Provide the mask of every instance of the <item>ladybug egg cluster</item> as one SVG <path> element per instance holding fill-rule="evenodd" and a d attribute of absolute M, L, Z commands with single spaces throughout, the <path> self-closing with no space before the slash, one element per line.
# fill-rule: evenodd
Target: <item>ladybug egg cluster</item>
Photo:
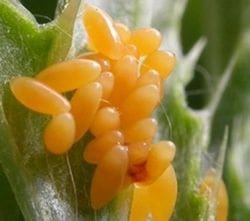
<path fill-rule="evenodd" d="M 132 183 L 144 185 L 150 185 L 158 180 L 170 166 L 175 154 L 175 145 L 169 141 L 161 141 L 157 143 L 152 143 L 157 129 L 157 121 L 150 116 L 160 102 L 164 89 L 163 81 L 168 77 L 175 65 L 175 57 L 172 53 L 159 50 L 161 35 L 158 31 L 152 28 L 142 28 L 130 31 L 124 24 L 113 21 L 104 11 L 88 4 L 83 11 L 83 23 L 88 37 L 89 47 L 92 51 L 83 54 L 74 59 L 55 64 L 38 73 L 34 78 L 22 77 L 17 77 L 10 82 L 10 88 L 17 100 L 31 110 L 53 116 L 46 127 L 44 133 L 44 143 L 47 150 L 54 154 L 64 154 L 89 131 L 94 137 L 87 145 L 83 152 L 84 161 L 97 165 L 91 185 L 91 206 L 96 209 L 102 207 L 112 200 L 117 193 Z M 70 99 L 66 99 L 62 94 L 72 91 Z M 173 174 L 167 179 L 175 179 Z"/>

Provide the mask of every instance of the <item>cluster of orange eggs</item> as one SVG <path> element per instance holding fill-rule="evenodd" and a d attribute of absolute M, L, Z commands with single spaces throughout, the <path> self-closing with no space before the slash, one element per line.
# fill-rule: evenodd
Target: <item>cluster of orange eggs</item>
<path fill-rule="evenodd" d="M 175 202 L 177 185 L 174 171 L 171 164 L 175 154 L 175 145 L 169 141 L 152 142 L 157 129 L 157 121 L 150 116 L 159 103 L 163 93 L 163 81 L 169 76 L 175 65 L 175 55 L 159 50 L 161 39 L 160 33 L 152 28 L 143 28 L 131 31 L 125 25 L 115 22 L 102 10 L 87 4 L 83 14 L 83 22 L 88 36 L 89 46 L 93 51 L 81 55 L 74 59 L 55 64 L 38 73 L 35 78 L 17 77 L 11 80 L 10 87 L 17 100 L 33 111 L 51 115 L 52 118 L 46 127 L 44 133 L 44 142 L 47 150 L 55 154 L 62 154 L 67 152 L 75 142 L 79 141 L 88 130 L 95 137 L 89 142 L 84 150 L 83 156 L 86 161 L 97 165 L 93 178 L 91 188 L 91 203 L 93 208 L 97 209 L 102 207 L 112 200 L 117 193 L 132 183 L 144 186 L 152 186 L 152 191 L 154 183 L 161 186 L 170 182 L 171 189 L 157 186 L 157 196 L 168 192 L 168 200 L 171 204 L 171 211 Z M 72 91 L 70 101 L 61 94 Z M 135 220 L 139 217 L 135 215 L 131 220 Z M 136 210 L 140 211 L 135 203 Z"/>
<path fill-rule="evenodd" d="M 84 12 L 83 19 L 90 46 L 96 52 L 83 55 L 80 58 L 92 58 L 101 64 L 103 73 L 114 76 L 114 82 L 112 90 L 104 99 L 100 106 L 90 127 L 90 132 L 96 137 L 87 146 L 84 152 L 84 156 L 85 160 L 91 163 L 97 164 L 97 168 L 93 178 L 91 192 L 92 205 L 96 208 L 100 208 L 113 198 L 115 194 L 127 185 L 134 183 L 150 184 L 156 181 L 164 172 L 168 167 L 173 159 L 175 154 L 175 148 L 173 143 L 168 141 L 163 141 L 151 144 L 157 129 L 157 121 L 150 116 L 155 108 L 159 104 L 163 91 L 163 81 L 169 76 L 175 65 L 175 56 L 168 52 L 160 51 L 161 35 L 158 31 L 152 28 L 140 28 L 131 32 L 125 25 L 113 21 L 106 13 L 101 10 L 91 6 L 87 6 Z"/>

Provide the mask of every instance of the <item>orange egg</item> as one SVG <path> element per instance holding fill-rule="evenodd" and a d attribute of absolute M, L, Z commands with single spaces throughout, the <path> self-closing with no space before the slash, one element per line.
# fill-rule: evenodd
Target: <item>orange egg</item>
<path fill-rule="evenodd" d="M 159 48 L 161 41 L 161 35 L 159 31 L 153 28 L 141 28 L 131 32 L 130 42 L 128 43 L 135 45 L 137 48 L 139 55 L 142 56 L 147 55 L 153 52 Z"/>
<path fill-rule="evenodd" d="M 83 157 L 87 162 L 96 164 L 100 162 L 100 161 L 109 150 L 114 146 L 120 144 L 122 145 L 124 142 L 124 138 L 123 134 L 119 131 L 118 130 L 114 130 L 114 131 L 107 132 L 107 133 L 101 136 L 94 139 L 88 143 L 84 151 L 83 156 Z"/>
<path fill-rule="evenodd" d="M 164 172 L 161 177 L 157 180 L 153 184 L 149 186 L 148 192 L 148 196 L 150 200 L 150 207 L 152 212 L 153 220 L 156 221 L 163 221 L 170 220 L 172 214 L 173 214 L 175 206 L 177 195 L 177 181 L 175 171 L 171 164 Z"/>
<path fill-rule="evenodd" d="M 15 79 L 11 80 L 10 84 L 10 88 L 13 94 L 19 102 L 28 108 L 34 111 L 41 113 L 55 115 L 67 112 L 71 109 L 70 103 L 61 95 L 52 89 L 40 82 L 31 78 L 27 77 L 16 77 Z"/>
<path fill-rule="evenodd" d="M 39 73 L 36 77 L 36 79 L 54 89 L 59 92 L 65 92 L 70 91 L 76 89 L 93 81 L 100 75 L 101 71 L 101 67 L 97 62 L 85 59 L 75 59 L 52 65 Z"/>
<path fill-rule="evenodd" d="M 171 216 L 173 213 L 176 201 L 177 195 L 177 182 L 175 172 L 172 166 L 170 165 L 159 178 L 152 184 L 147 186 L 143 186 L 135 185 L 132 204 L 129 221 L 145 221 L 148 216 L 151 215 L 154 221 L 166 221 L 170 220 Z"/>
<path fill-rule="evenodd" d="M 102 96 L 102 87 L 100 83 L 96 82 L 93 82 L 86 85 L 76 91 L 71 100 L 71 105 L 72 107 L 71 112 L 75 119 L 76 127 L 76 135 L 75 140 L 78 141 L 86 132 L 89 128 L 93 120 L 99 106 Z"/>
<path fill-rule="evenodd" d="M 161 141 L 159 142 L 151 145 L 147 160 L 145 167 L 146 173 L 147 173 L 147 177 L 144 183 L 147 184 L 152 183 L 159 178 L 171 163 L 175 155 L 175 146 L 172 142 L 168 141 Z"/>
<path fill-rule="evenodd" d="M 117 62 L 112 69 L 115 79 L 114 89 L 113 90 L 110 99 L 111 103 L 115 106 L 118 106 L 123 100 L 132 90 L 135 87 L 138 75 L 138 64 L 137 59 L 133 56 L 127 55 L 122 58 L 118 61 Z"/>
<path fill-rule="evenodd" d="M 128 163 L 128 158 L 127 151 L 126 147 L 120 145 L 116 145 L 110 149 L 99 163 L 94 173 L 93 179 L 92 179 L 90 196 L 91 200 L 91 204 L 92 208 L 97 209 L 101 208 L 112 200 L 116 195 L 120 191 L 123 184 L 127 169 Z"/>
<path fill-rule="evenodd" d="M 129 28 L 125 25 L 121 23 L 117 22 L 114 22 L 114 26 L 120 37 L 122 42 L 125 44 L 127 44 L 129 42 L 131 33 L 130 32 Z"/>
<path fill-rule="evenodd" d="M 99 109 L 96 114 L 90 127 L 90 131 L 93 135 L 98 136 L 102 135 L 110 131 L 117 129 L 120 125 L 120 115 L 118 111 L 114 108 L 110 107 L 104 107 L 100 109 Z"/>
<path fill-rule="evenodd" d="M 75 124 L 73 116 L 69 113 L 64 113 L 62 114 L 53 116 L 52 120 L 49 122 L 45 129 L 44 134 L 44 142 L 47 150 L 52 153 L 55 154 L 62 154 L 67 152 L 72 146 L 74 142 L 75 136 Z"/>
<path fill-rule="evenodd" d="M 150 200 L 148 196 L 148 188 L 146 187 L 139 187 L 135 186 L 134 189 L 133 194 L 132 205 L 131 207 L 129 221 L 146 221 L 148 217 L 151 213 L 150 206 L 149 204 Z"/>
<path fill-rule="evenodd" d="M 170 74 L 173 70 L 176 64 L 176 56 L 171 53 L 158 50 L 147 56 L 145 59 L 142 63 L 141 68 L 141 73 L 143 74 L 152 69 L 156 70 L 160 75 L 162 79 L 167 79 Z"/>
<path fill-rule="evenodd" d="M 103 91 L 103 99 L 108 99 L 110 96 L 113 90 L 114 84 L 114 75 L 110 72 L 105 72 L 101 73 L 101 74 L 97 80 L 97 82 L 98 82 L 102 85 Z"/>
<path fill-rule="evenodd" d="M 153 84 L 157 86 L 159 89 L 161 86 L 161 80 L 160 76 L 158 72 L 152 69 L 148 71 L 139 77 L 137 81 L 137 86 L 138 88 L 146 85 Z"/>
<path fill-rule="evenodd" d="M 115 28 L 112 20 L 108 14 L 102 10 L 93 6 L 89 5 L 88 4 L 85 8 L 83 15 L 83 21 L 88 37 L 96 50 L 111 59 L 119 59 L 122 55 L 122 45 L 120 37 Z"/>
<path fill-rule="evenodd" d="M 158 87 L 150 84 L 142 87 L 138 88 L 128 95 L 128 96 L 123 102 L 120 107 L 122 127 L 126 127 L 131 125 L 137 121 L 141 120 L 141 119 L 149 117 L 159 102 L 160 100 L 160 92 Z"/>
<path fill-rule="evenodd" d="M 155 119 L 151 118 L 146 118 L 136 122 L 136 123 L 129 127 L 124 129 L 123 131 L 125 139 L 125 142 L 131 143 L 138 142 L 143 142 L 151 141 L 156 132 L 157 126 L 157 122 Z"/>

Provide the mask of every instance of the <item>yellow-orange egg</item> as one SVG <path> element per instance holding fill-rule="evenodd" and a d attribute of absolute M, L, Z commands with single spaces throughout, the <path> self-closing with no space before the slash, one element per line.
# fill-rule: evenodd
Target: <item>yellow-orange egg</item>
<path fill-rule="evenodd" d="M 130 32 L 129 28 L 125 25 L 121 23 L 118 22 L 114 22 L 114 27 L 115 25 L 116 30 L 118 33 L 120 37 L 122 42 L 125 44 L 127 44 L 129 42 L 131 33 Z"/>
<path fill-rule="evenodd" d="M 99 109 L 96 114 L 90 127 L 90 131 L 93 135 L 98 136 L 102 135 L 108 132 L 113 130 L 118 129 L 118 128 L 120 124 L 120 115 L 118 111 L 114 108 L 110 107 L 104 107 L 100 109 Z"/>
<path fill-rule="evenodd" d="M 151 212 L 150 207 L 150 200 L 148 196 L 148 188 L 146 187 L 141 187 L 135 186 L 134 189 L 133 193 L 132 204 L 130 214 L 129 221 L 146 221 Z"/>
<path fill-rule="evenodd" d="M 121 119 L 122 127 L 126 127 L 131 125 L 137 121 L 141 120 L 141 119 L 149 117 L 154 109 L 155 109 L 156 105 L 159 104 L 160 98 L 160 92 L 158 87 L 154 85 L 146 85 L 135 90 L 125 99 L 121 105 L 120 109 L 121 115 Z"/>
<path fill-rule="evenodd" d="M 75 136 L 75 122 L 73 116 L 69 113 L 64 113 L 62 114 L 53 116 L 52 120 L 49 122 L 45 129 L 44 134 L 44 142 L 47 150 L 52 153 L 55 154 L 63 154 L 67 152 L 72 146 L 74 142 Z"/>
<path fill-rule="evenodd" d="M 55 64 L 50 66 L 39 73 L 36 77 L 36 79 L 54 89 L 59 92 L 65 92 L 73 90 L 79 88 L 84 85 L 93 81 L 98 77 L 101 71 L 101 67 L 97 62 L 85 59 L 75 59 Z"/>
<path fill-rule="evenodd" d="M 72 107 L 71 112 L 75 119 L 76 127 L 76 135 L 75 140 L 78 141 L 86 132 L 89 128 L 92 122 L 100 103 L 102 95 L 102 87 L 100 83 L 96 82 L 93 82 L 78 89 L 73 96 L 71 100 L 71 105 Z"/>
<path fill-rule="evenodd" d="M 145 181 L 146 184 L 152 183 L 161 176 L 166 169 L 171 163 L 175 155 L 175 146 L 172 142 L 168 141 L 161 141 L 159 142 L 151 145 L 147 160 L 145 167 L 147 173 L 147 177 Z"/>
<path fill-rule="evenodd" d="M 177 196 L 177 181 L 175 173 L 174 168 L 170 165 L 159 178 L 153 184 L 145 186 L 135 185 L 132 204 L 132 208 L 131 208 L 129 221 L 145 221 L 147 217 L 151 215 L 154 221 L 169 221 L 174 210 Z"/>
<path fill-rule="evenodd" d="M 100 162 L 100 161 L 109 150 L 114 146 L 120 144 L 122 145 L 124 142 L 124 138 L 123 134 L 119 131 L 118 130 L 114 130 L 107 133 L 102 136 L 96 138 L 89 142 L 86 147 L 83 154 L 83 157 L 87 162 L 96 164 L 96 163 Z"/>
<path fill-rule="evenodd" d="M 141 66 L 141 73 L 143 74 L 149 70 L 152 69 L 156 70 L 160 75 L 162 79 L 167 79 L 167 78 L 173 70 L 176 64 L 176 57 L 171 53 L 158 50 L 158 51 L 153 52 L 153 53 L 146 57 Z"/>
<path fill-rule="evenodd" d="M 136 46 L 139 54 L 141 56 L 147 55 L 158 49 L 160 45 L 161 41 L 161 35 L 159 31 L 153 28 L 141 28 L 131 32 L 130 43 Z"/>
<path fill-rule="evenodd" d="M 87 32 L 88 37 L 96 50 L 101 53 L 110 58 L 111 59 L 118 59 L 121 57 L 122 53 L 122 45 L 120 37 L 115 28 L 112 20 L 108 14 L 100 9 L 90 5 L 86 5 L 83 15 L 83 20 L 85 28 Z"/>
<path fill-rule="evenodd" d="M 11 80 L 10 85 L 11 90 L 14 95 L 18 101 L 28 108 L 34 111 L 46 114 L 56 115 L 62 113 L 68 112 L 71 108 L 70 103 L 61 95 L 52 89 L 48 87 L 42 83 L 38 81 L 28 77 L 16 77 L 15 79 Z"/>
<path fill-rule="evenodd" d="M 91 185 L 91 191 L 90 195 L 92 208 L 97 209 L 102 207 L 111 201 L 120 190 L 124 180 L 126 174 L 128 163 L 128 158 L 127 151 L 126 147 L 120 145 L 116 145 L 109 150 L 98 164 L 93 177 Z"/>
<path fill-rule="evenodd" d="M 133 56 L 127 55 L 122 58 L 118 61 L 117 62 L 112 69 L 112 71 L 115 77 L 115 82 L 113 91 L 111 95 L 110 100 L 113 105 L 118 106 L 123 100 L 131 91 L 134 87 L 136 84 L 137 79 L 138 75 L 138 64 L 137 59 Z"/>
<path fill-rule="evenodd" d="M 170 220 L 172 214 L 173 214 L 177 197 L 177 181 L 175 171 L 171 164 L 164 172 L 161 177 L 157 180 L 153 184 L 149 186 L 148 192 L 148 196 L 151 202 L 150 201 L 150 206 L 152 213 L 152 214 L 154 221 L 161 221 Z M 160 198 L 161 200 L 158 199 Z"/>
<path fill-rule="evenodd" d="M 157 128 L 157 122 L 155 119 L 151 118 L 146 118 L 138 121 L 134 124 L 129 127 L 124 129 L 123 131 L 125 139 L 125 142 L 131 143 L 138 142 L 146 142 L 151 141 L 156 132 Z"/>
<path fill-rule="evenodd" d="M 139 77 L 137 81 L 137 85 L 136 85 L 138 88 L 146 85 L 153 84 L 157 86 L 159 88 L 161 88 L 161 80 L 160 76 L 158 72 L 152 69 L 148 71 Z"/>
<path fill-rule="evenodd" d="M 100 83 L 102 85 L 103 91 L 103 99 L 108 99 L 110 96 L 113 90 L 114 84 L 114 75 L 110 72 L 102 72 L 98 79 L 96 81 Z"/>

